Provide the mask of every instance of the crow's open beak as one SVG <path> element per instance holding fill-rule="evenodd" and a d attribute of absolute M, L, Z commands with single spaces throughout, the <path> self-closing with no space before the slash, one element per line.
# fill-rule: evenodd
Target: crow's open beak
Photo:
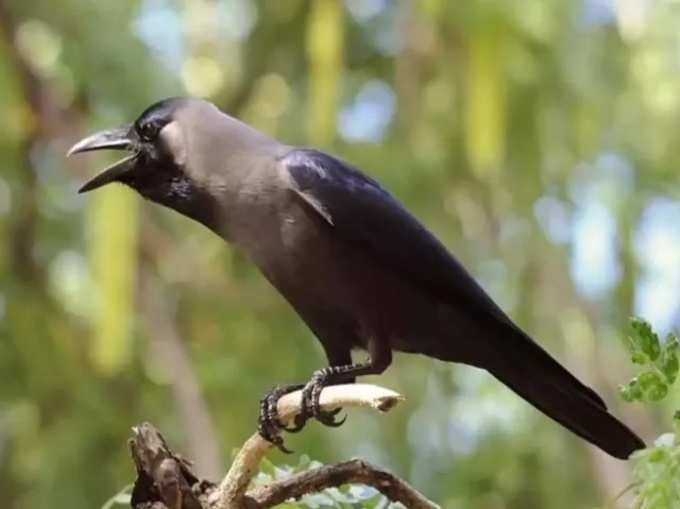
<path fill-rule="evenodd" d="M 132 150 L 134 145 L 129 135 L 131 130 L 129 126 L 125 126 L 100 132 L 85 138 L 74 145 L 67 153 L 67 157 L 83 152 L 107 149 L 124 150 Z M 112 182 L 119 181 L 122 176 L 134 169 L 134 161 L 138 154 L 134 153 L 115 163 L 90 180 L 81 187 L 78 192 L 82 193 L 90 191 Z"/>

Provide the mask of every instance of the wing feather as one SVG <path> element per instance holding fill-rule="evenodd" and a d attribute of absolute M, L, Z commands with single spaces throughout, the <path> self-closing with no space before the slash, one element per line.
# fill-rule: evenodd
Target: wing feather
<path fill-rule="evenodd" d="M 393 197 L 375 181 L 358 170 L 339 160 L 321 152 L 307 149 L 296 149 L 285 157 L 282 161 L 290 175 L 293 191 L 322 216 L 328 224 L 344 241 L 360 246 L 380 263 L 408 279 L 414 285 L 421 288 L 447 303 L 461 307 L 472 313 L 492 317 L 507 324 L 513 324 L 468 272 L 428 230 Z"/>

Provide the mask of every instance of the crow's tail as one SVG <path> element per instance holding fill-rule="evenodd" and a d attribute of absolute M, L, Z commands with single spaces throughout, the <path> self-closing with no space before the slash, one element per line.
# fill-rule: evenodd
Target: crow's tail
<path fill-rule="evenodd" d="M 632 452 L 645 447 L 644 442 L 630 429 L 607 411 L 605 403 L 594 391 L 579 381 L 530 338 L 524 336 L 513 342 L 512 351 L 505 351 L 501 356 L 495 355 L 491 365 L 484 366 L 488 371 L 518 394 L 544 413 L 573 432 L 616 458 L 627 459 Z"/>

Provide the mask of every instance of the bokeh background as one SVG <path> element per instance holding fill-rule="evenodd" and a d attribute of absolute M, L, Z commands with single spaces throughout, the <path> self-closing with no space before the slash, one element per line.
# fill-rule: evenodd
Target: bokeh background
<path fill-rule="evenodd" d="M 1 0 L 0 15 L 0 499 L 6 508 L 96 508 L 134 477 L 126 446 L 130 425 L 152 420 L 209 477 L 222 474 L 233 450 L 254 430 L 259 397 L 275 383 L 301 381 L 325 362 L 320 348 L 299 319 L 247 261 L 202 227 L 114 186 L 83 197 L 75 193 L 80 184 L 109 161 L 101 154 L 65 160 L 67 147 L 89 131 L 130 121 L 149 103 L 170 95 L 206 96 L 226 111 L 287 142 L 320 147 L 356 164 L 385 184 L 450 247 L 509 313 L 565 364 L 600 391 L 615 411 L 650 441 L 666 428 L 679 396 L 656 408 L 622 404 L 615 388 L 631 375 L 625 344 L 627 316 L 641 315 L 665 332 L 680 321 L 680 3 L 674 0 L 473 0 L 458 2 L 443 0 L 171 0 L 61 1 Z M 400 354 L 380 383 L 405 393 L 409 400 L 385 419 L 354 411 L 343 428 L 331 431 L 313 423 L 303 434 L 287 437 L 289 446 L 325 463 L 360 455 L 393 470 L 447 508 L 587 508 L 602 504 L 629 483 L 628 467 L 574 438 L 483 372 Z M 273 462 L 297 462 L 275 452 Z"/>

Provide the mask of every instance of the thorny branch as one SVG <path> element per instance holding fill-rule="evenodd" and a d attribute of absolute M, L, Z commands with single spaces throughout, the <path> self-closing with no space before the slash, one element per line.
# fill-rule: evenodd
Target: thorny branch
<path fill-rule="evenodd" d="M 132 496 L 133 509 L 259 509 L 269 507 L 328 488 L 349 483 L 360 483 L 374 487 L 389 499 L 414 509 L 433 509 L 438 507 L 401 479 L 362 460 L 354 460 L 320 467 L 284 479 L 261 485 L 253 485 L 252 481 L 259 469 L 259 464 L 272 445 L 256 434 L 249 438 L 238 453 L 228 473 L 219 485 L 198 478 L 192 471 L 191 463 L 171 451 L 160 433 L 150 424 L 146 423 L 132 429 L 134 434 L 129 443 L 138 474 Z M 400 395 L 382 387 L 362 384 L 352 384 L 328 387 L 321 393 L 321 407 L 328 410 L 340 407 L 368 407 L 385 413 L 404 398 Z M 278 408 L 282 421 L 290 421 L 300 410 L 300 391 L 281 398 Z"/>

